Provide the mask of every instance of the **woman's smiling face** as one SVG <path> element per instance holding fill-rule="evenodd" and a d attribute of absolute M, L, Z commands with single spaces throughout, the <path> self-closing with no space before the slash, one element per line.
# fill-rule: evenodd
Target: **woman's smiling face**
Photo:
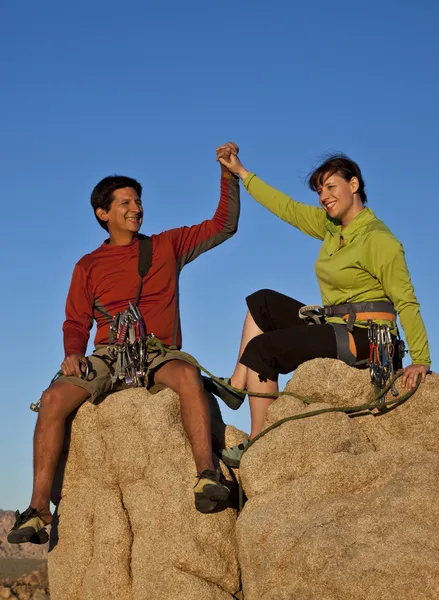
<path fill-rule="evenodd" d="M 358 178 L 353 177 L 349 182 L 336 173 L 328 175 L 323 176 L 321 183 L 317 189 L 320 204 L 330 217 L 339 221 L 345 226 L 363 209 L 363 204 L 357 193 L 359 186 Z"/>

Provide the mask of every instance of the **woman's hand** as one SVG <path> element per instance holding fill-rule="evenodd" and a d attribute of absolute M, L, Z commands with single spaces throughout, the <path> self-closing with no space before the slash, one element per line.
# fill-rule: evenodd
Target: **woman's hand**
<path fill-rule="evenodd" d="M 416 385 L 419 375 L 421 375 L 421 383 L 425 382 L 426 376 L 429 370 L 429 365 L 419 365 L 413 364 L 403 369 L 403 374 L 401 378 L 401 386 L 411 390 Z"/>
<path fill-rule="evenodd" d="M 243 166 L 237 155 L 239 151 L 238 147 L 234 142 L 229 142 L 216 149 L 217 160 L 224 166 L 232 172 L 236 174 L 243 179 L 247 176 L 248 172 Z"/>

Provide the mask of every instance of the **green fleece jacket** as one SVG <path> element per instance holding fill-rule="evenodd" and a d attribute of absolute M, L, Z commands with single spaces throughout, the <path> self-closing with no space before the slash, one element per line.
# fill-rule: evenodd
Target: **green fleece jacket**
<path fill-rule="evenodd" d="M 283 220 L 309 235 L 323 241 L 319 255 L 315 265 L 315 269 L 324 305 L 332 305 L 370 301 L 391 301 L 398 313 L 414 364 L 431 365 L 427 335 L 405 260 L 403 247 L 384 223 L 375 216 L 372 210 L 365 208 L 342 230 L 341 224 L 328 216 L 325 210 L 295 201 L 265 183 L 251 172 L 243 181 L 245 188 L 257 201 Z M 345 322 L 340 318 L 334 317 L 327 320 L 335 322 Z M 379 321 L 387 324 L 396 331 L 395 325 L 391 322 Z M 356 321 L 356 325 L 366 327 L 366 322 Z"/>

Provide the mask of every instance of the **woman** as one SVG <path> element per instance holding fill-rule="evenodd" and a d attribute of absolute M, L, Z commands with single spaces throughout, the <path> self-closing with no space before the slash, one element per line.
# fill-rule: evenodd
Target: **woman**
<path fill-rule="evenodd" d="M 272 212 L 301 231 L 323 242 L 315 267 L 323 303 L 330 315 L 321 325 L 308 325 L 298 314 L 303 303 L 271 290 L 260 290 L 247 298 L 248 312 L 244 324 L 238 362 L 229 382 L 236 388 L 273 394 L 273 398 L 249 397 L 251 413 L 251 439 L 261 432 L 267 410 L 276 397 L 278 374 L 292 372 L 302 363 L 317 357 L 340 358 L 350 365 L 369 357 L 368 320 L 389 326 L 393 336 L 397 333 L 395 310 L 399 315 L 413 363 L 405 369 L 401 381 L 403 386 L 410 389 L 416 385 L 419 374 L 423 383 L 430 365 L 430 359 L 427 335 L 405 261 L 403 247 L 386 226 L 365 206 L 367 199 L 363 177 L 357 164 L 343 155 L 334 155 L 321 164 L 309 177 L 309 187 L 318 194 L 320 208 L 299 203 L 266 184 L 243 166 L 237 155 L 238 149 L 235 144 L 229 143 L 217 149 L 217 159 L 241 179 L 248 193 Z M 243 396 L 232 393 L 210 380 L 206 387 L 230 404 L 242 402 Z M 222 451 L 224 462 L 237 467 L 245 444 Z"/>

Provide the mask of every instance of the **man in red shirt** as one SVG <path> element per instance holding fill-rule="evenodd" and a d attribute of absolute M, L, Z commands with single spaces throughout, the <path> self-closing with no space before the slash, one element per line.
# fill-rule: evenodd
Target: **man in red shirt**
<path fill-rule="evenodd" d="M 93 402 L 104 394 L 121 388 L 121 382 L 113 377 L 116 360 L 111 351 L 110 325 L 115 315 L 124 311 L 135 301 L 139 282 L 138 266 L 139 234 L 144 214 L 141 197 L 142 187 L 136 180 L 120 176 L 109 176 L 98 183 L 91 196 L 91 203 L 99 224 L 109 232 L 109 238 L 96 250 L 82 258 L 75 266 L 66 304 L 66 319 L 63 326 L 65 358 L 61 365 L 62 375 L 43 393 L 34 438 L 34 485 L 30 506 L 17 520 L 7 539 L 11 543 L 43 543 L 48 539 L 45 527 L 52 519 L 49 506 L 51 489 L 63 442 L 65 421 L 68 415 L 86 400 Z M 178 298 L 178 278 L 184 265 L 232 236 L 237 230 L 240 208 L 238 179 L 221 165 L 220 200 L 213 218 L 191 227 L 176 228 L 152 236 L 152 260 L 150 269 L 143 279 L 137 306 L 148 331 L 166 345 L 179 351 L 182 342 Z M 213 463 L 212 454 L 209 407 L 199 370 L 185 359 L 184 353 L 179 360 L 173 355 L 163 357 L 157 353 L 146 356 L 145 386 L 153 393 L 168 386 L 179 395 L 182 422 L 190 442 L 198 474 L 198 481 L 195 487 L 195 506 L 201 512 L 210 512 L 227 499 L 229 492 Z M 93 356 L 85 357 L 90 330 L 95 320 L 98 323 Z M 230 150 L 237 153 L 237 147 L 230 143 Z"/>

